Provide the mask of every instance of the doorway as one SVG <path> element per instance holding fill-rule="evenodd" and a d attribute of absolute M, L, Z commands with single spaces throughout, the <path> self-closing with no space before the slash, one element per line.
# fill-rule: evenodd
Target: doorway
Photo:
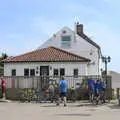
<path fill-rule="evenodd" d="M 49 66 L 40 66 L 40 73 L 41 87 L 43 89 L 47 89 L 49 85 Z"/>

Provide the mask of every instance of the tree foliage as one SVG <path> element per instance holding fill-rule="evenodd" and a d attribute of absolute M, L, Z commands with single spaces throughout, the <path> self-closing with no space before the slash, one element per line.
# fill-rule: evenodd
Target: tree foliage
<path fill-rule="evenodd" d="M 9 56 L 5 53 L 2 53 L 1 58 L 2 60 L 7 58 Z"/>
<path fill-rule="evenodd" d="M 9 56 L 5 53 L 2 53 L 0 57 L 0 75 L 3 75 L 4 71 L 4 63 L 1 61 L 7 58 Z"/>

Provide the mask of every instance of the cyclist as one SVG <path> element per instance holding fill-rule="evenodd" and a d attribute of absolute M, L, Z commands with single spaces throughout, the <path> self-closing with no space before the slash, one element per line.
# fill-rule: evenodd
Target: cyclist
<path fill-rule="evenodd" d="M 96 99 L 96 104 L 98 104 L 99 100 L 102 100 L 103 98 L 103 92 L 104 94 L 103 90 L 104 92 L 103 85 L 103 84 L 101 80 L 99 79 L 98 79 L 95 84 L 95 93 L 97 98 Z"/>
<path fill-rule="evenodd" d="M 107 102 L 105 100 L 105 95 L 106 85 L 105 81 L 101 81 L 101 98 L 103 103 Z"/>

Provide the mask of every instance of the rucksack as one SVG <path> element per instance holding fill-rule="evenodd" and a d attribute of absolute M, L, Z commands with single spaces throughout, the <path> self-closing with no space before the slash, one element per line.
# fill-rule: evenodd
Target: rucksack
<path fill-rule="evenodd" d="M 63 81 L 61 81 L 60 86 L 60 88 L 65 88 L 65 82 Z"/>

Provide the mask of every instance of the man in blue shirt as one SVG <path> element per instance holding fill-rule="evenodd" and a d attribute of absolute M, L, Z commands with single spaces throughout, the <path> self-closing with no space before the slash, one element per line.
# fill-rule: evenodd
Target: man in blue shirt
<path fill-rule="evenodd" d="M 59 82 L 59 91 L 60 95 L 59 100 L 57 104 L 58 105 L 60 105 L 61 99 L 64 101 L 64 106 L 67 106 L 66 102 L 67 104 L 67 98 L 66 98 L 68 86 L 68 83 L 67 82 L 64 78 L 63 76 Z"/>
<path fill-rule="evenodd" d="M 104 82 L 100 81 L 102 80 L 97 80 L 96 84 L 95 85 L 95 89 L 97 97 L 97 102 L 98 102 L 100 98 L 104 104 L 105 101 L 105 95 L 104 97 L 105 91 L 105 86 Z"/>
<path fill-rule="evenodd" d="M 95 87 L 95 91 L 97 95 L 99 95 L 102 89 L 102 86 L 100 85 L 102 85 L 100 80 L 98 79 L 96 82 Z"/>
<path fill-rule="evenodd" d="M 89 79 L 88 82 L 88 91 L 90 102 L 93 102 L 95 90 L 95 81 L 91 79 Z"/>

